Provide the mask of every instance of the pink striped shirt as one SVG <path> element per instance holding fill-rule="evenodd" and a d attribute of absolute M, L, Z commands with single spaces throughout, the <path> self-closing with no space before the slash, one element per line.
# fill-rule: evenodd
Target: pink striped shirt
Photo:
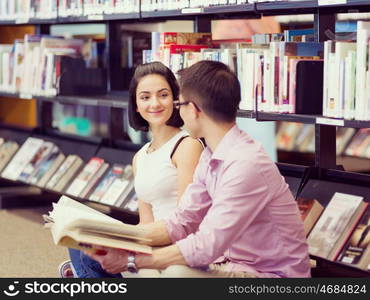
<path fill-rule="evenodd" d="M 192 267 L 201 267 L 217 262 L 228 262 L 229 271 L 240 271 L 251 272 L 260 277 L 310 277 L 310 271 L 308 249 L 302 223 L 297 205 L 284 179 L 279 172 L 276 166 L 264 151 L 260 143 L 256 142 L 247 134 L 235 126 L 223 137 L 213 154 L 208 147 L 204 151 L 194 175 L 193 183 L 189 185 L 184 193 L 178 209 L 165 221 L 171 240 L 177 244 L 188 265 Z"/>

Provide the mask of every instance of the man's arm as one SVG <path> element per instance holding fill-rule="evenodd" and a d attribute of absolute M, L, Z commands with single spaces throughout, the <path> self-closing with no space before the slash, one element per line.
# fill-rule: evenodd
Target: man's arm
<path fill-rule="evenodd" d="M 186 265 L 186 262 L 179 249 L 176 244 L 170 246 L 154 250 L 152 254 L 153 255 L 137 254 L 135 258 L 135 262 L 138 269 L 146 268 L 153 269 L 164 269 L 171 265 Z M 101 255 L 84 253 L 93 259 L 100 263 L 101 267 L 105 270 L 110 273 L 115 274 L 123 272 L 127 270 L 126 266 L 127 266 L 129 252 L 125 250 L 121 249 L 116 249 L 98 246 L 97 248 L 105 252 L 105 254 Z"/>

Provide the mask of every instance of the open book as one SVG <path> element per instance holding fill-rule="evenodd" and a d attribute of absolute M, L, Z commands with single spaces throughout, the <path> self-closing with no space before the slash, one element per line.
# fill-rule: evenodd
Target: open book
<path fill-rule="evenodd" d="M 56 204 L 53 204 L 53 210 L 47 215 L 42 216 L 46 222 L 45 226 L 51 230 L 52 236 L 55 244 L 67 247 L 91 252 L 95 252 L 94 245 L 99 245 L 114 248 L 118 248 L 139 253 L 152 254 L 152 247 L 142 244 L 142 242 L 151 242 L 144 236 L 148 235 L 146 231 L 133 225 L 125 224 L 77 201 L 63 195 Z"/>

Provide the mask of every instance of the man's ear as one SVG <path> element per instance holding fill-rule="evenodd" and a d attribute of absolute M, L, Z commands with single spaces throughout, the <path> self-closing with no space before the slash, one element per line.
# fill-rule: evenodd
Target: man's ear
<path fill-rule="evenodd" d="M 193 102 L 190 102 L 189 104 L 191 108 L 192 114 L 194 117 L 194 118 L 198 118 L 199 117 L 199 113 L 200 113 L 198 109 L 196 107 Z"/>

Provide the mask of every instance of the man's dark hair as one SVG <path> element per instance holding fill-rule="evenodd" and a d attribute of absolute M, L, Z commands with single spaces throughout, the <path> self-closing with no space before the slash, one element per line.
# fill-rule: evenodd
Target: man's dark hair
<path fill-rule="evenodd" d="M 213 61 L 201 61 L 188 68 L 179 71 L 179 80 L 181 93 L 185 100 L 194 102 L 202 110 L 213 119 L 216 121 L 225 122 L 230 122 L 235 121 L 239 105 L 241 98 L 239 81 L 234 73 L 230 70 L 228 66 L 222 63 Z"/>
<path fill-rule="evenodd" d="M 144 77 L 148 75 L 155 74 L 162 76 L 168 83 L 171 89 L 174 100 L 177 100 L 179 96 L 179 87 L 176 79 L 172 71 L 160 62 L 151 62 L 153 63 L 142 64 L 136 67 L 136 69 L 132 79 L 131 80 L 129 90 L 129 104 L 128 109 L 130 126 L 136 130 L 147 131 L 149 130 L 149 125 L 147 121 L 143 119 L 137 111 L 136 94 L 137 87 L 140 80 Z M 180 127 L 184 124 L 177 109 L 174 109 L 172 115 L 166 123 L 166 125 L 176 127 Z"/>

